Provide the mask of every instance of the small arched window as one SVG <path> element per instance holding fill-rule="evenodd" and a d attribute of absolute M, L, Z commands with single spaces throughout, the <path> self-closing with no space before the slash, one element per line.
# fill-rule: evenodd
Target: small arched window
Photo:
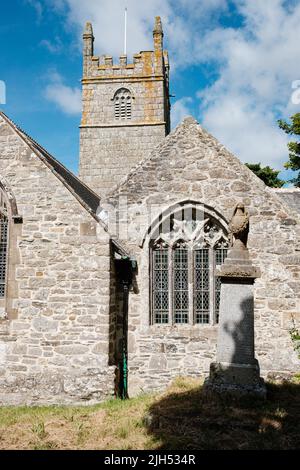
<path fill-rule="evenodd" d="M 132 117 L 132 97 L 131 93 L 128 89 L 124 88 L 120 88 L 115 94 L 113 99 L 114 103 L 114 115 L 116 120 L 130 120 Z"/>
<path fill-rule="evenodd" d="M 0 299 L 5 297 L 6 291 L 7 264 L 8 258 L 8 211 L 5 194 L 0 187 Z"/>
<path fill-rule="evenodd" d="M 226 231 L 216 218 L 194 209 L 186 214 L 181 210 L 176 214 L 172 214 L 168 224 L 165 219 L 159 226 L 150 243 L 151 273 L 152 323 L 157 324 L 161 323 L 174 324 L 218 324 L 220 299 L 220 280 L 215 275 L 216 270 L 226 259 L 228 248 L 228 240 Z M 187 219 L 185 215 L 191 215 Z"/>

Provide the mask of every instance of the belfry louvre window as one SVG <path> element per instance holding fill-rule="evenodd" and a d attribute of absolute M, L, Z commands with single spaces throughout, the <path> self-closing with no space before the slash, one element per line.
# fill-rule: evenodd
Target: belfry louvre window
<path fill-rule="evenodd" d="M 7 206 L 5 201 L 5 197 L 3 192 L 0 188 L 0 299 L 5 297 L 5 293 L 6 283 L 7 269 L 8 247 L 8 215 Z"/>
<path fill-rule="evenodd" d="M 132 117 L 132 98 L 131 93 L 128 89 L 122 88 L 116 92 L 116 93 L 114 97 L 114 111 L 115 119 L 118 120 L 130 120 Z"/>
<path fill-rule="evenodd" d="M 225 260 L 227 256 L 228 246 L 227 234 L 222 225 L 212 218 L 194 211 L 192 220 L 184 220 L 184 213 L 180 214 L 181 220 L 175 219 L 173 215 L 171 216 L 168 230 L 162 230 L 169 224 L 164 223 L 159 226 L 158 231 L 150 243 L 152 313 L 151 320 L 153 324 L 200 324 L 205 325 L 218 323 L 220 299 L 220 280 L 215 275 L 215 271 Z"/>

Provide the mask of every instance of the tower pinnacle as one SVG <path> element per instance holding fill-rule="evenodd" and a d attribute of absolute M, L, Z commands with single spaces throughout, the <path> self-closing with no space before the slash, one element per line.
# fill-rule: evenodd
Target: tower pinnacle
<path fill-rule="evenodd" d="M 86 22 L 85 28 L 84 35 L 85 36 L 93 37 L 93 30 L 92 23 L 90 22 Z"/>
<path fill-rule="evenodd" d="M 87 22 L 85 28 L 83 35 L 83 75 L 86 76 L 88 72 L 88 70 L 90 59 L 93 55 L 94 53 L 94 38 L 92 24 L 89 22 Z"/>
<path fill-rule="evenodd" d="M 168 52 L 163 50 L 163 31 L 160 17 L 156 17 L 153 34 L 155 50 L 147 50 L 134 54 L 132 63 L 127 63 L 127 55 L 121 55 L 118 62 L 110 55 L 104 54 L 100 56 L 94 55 L 93 46 L 94 37 L 91 23 L 86 24 L 83 36 L 84 46 L 84 66 L 82 84 L 83 89 L 82 98 L 82 117 L 80 129 L 80 178 L 103 197 L 109 193 L 112 187 L 120 182 L 138 162 L 146 158 L 156 146 L 170 131 L 169 74 Z"/>
<path fill-rule="evenodd" d="M 158 15 L 156 18 L 155 16 L 155 23 L 153 32 L 154 44 L 154 49 L 157 50 L 163 50 L 163 39 L 164 35 L 162 25 L 161 19 Z"/>

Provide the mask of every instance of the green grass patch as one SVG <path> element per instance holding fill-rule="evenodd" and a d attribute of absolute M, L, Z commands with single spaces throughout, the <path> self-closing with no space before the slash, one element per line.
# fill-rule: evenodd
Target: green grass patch
<path fill-rule="evenodd" d="M 0 449 L 30 449 L 41 450 L 64 449 L 118 449 L 123 450 L 144 449 L 148 450 L 163 449 L 169 450 L 224 449 L 294 449 L 299 447 L 300 439 L 300 373 L 291 380 L 268 384 L 268 401 L 252 400 L 241 402 L 229 399 L 208 398 L 202 391 L 202 381 L 193 379 L 180 377 L 175 380 L 165 393 L 159 394 L 143 394 L 135 398 L 127 400 L 113 399 L 98 405 L 77 407 L 69 406 L 29 407 L 0 407 Z"/>

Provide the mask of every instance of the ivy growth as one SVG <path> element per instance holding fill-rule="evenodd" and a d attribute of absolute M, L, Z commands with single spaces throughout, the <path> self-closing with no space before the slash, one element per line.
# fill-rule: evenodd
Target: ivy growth
<path fill-rule="evenodd" d="M 300 358 L 300 333 L 296 326 L 295 320 L 293 316 L 292 317 L 292 323 L 293 325 L 291 329 L 290 330 L 290 335 L 293 343 L 294 349 L 297 353 L 299 358 Z"/>

